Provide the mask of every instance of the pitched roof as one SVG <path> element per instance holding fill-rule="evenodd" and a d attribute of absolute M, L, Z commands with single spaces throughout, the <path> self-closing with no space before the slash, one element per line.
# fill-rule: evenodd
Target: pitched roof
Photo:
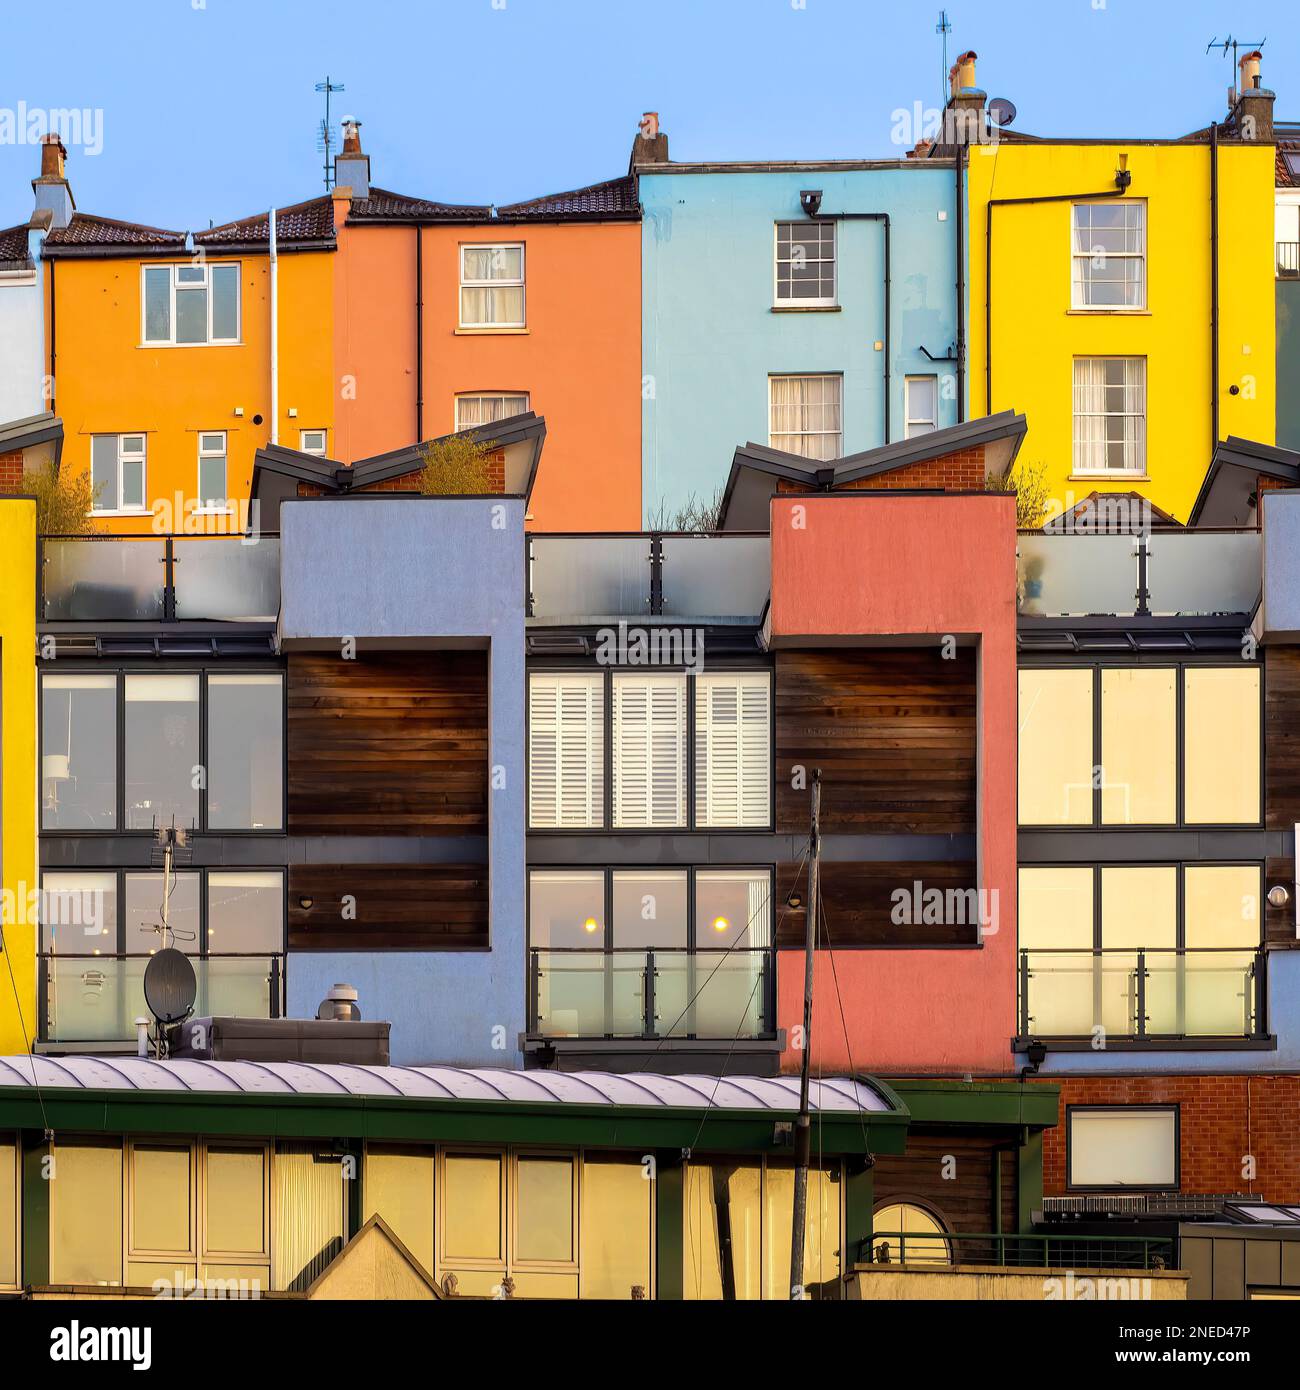
<path fill-rule="evenodd" d="M 1278 138 L 1276 145 L 1276 168 L 1275 183 L 1277 187 L 1288 188 L 1300 188 L 1300 138 Z M 1293 173 L 1287 158 L 1289 154 L 1297 170 Z"/>
<path fill-rule="evenodd" d="M 497 207 L 497 217 L 504 219 L 534 219 L 543 220 L 633 218 L 639 216 L 639 201 L 636 175 L 627 175 L 619 178 L 573 190 L 513 204 Z"/>
<path fill-rule="evenodd" d="M 184 249 L 187 233 L 75 212 L 66 227 L 52 229 L 46 236 L 44 246 L 45 254 L 90 254 L 145 250 L 172 251 Z"/>
<path fill-rule="evenodd" d="M 400 222 L 451 221 L 488 221 L 492 215 L 491 205 L 463 205 L 447 204 L 392 192 L 372 186 L 368 197 L 352 199 L 348 212 L 348 221 Z"/>
<path fill-rule="evenodd" d="M 29 260 L 28 245 L 28 224 L 24 223 L 14 227 L 0 230 L 0 264 L 15 262 L 25 263 Z"/>
<path fill-rule="evenodd" d="M 1187 523 L 1188 528 L 1248 528 L 1257 524 L 1260 476 L 1270 478 L 1286 487 L 1300 486 L 1300 452 L 1247 440 L 1231 435 L 1217 444 Z"/>
<path fill-rule="evenodd" d="M 782 478 L 812 489 L 830 490 L 962 450 L 984 447 L 986 471 L 1000 473 L 1012 465 L 1027 431 L 1026 416 L 1007 410 L 825 462 L 750 442 L 736 449 L 721 503 L 718 530 L 768 530 L 769 504 Z"/>
<path fill-rule="evenodd" d="M 298 204 L 276 209 L 276 227 L 277 247 L 334 247 L 335 233 L 332 199 L 323 195 Z M 193 239 L 196 245 L 229 248 L 236 247 L 258 249 L 269 244 L 269 212 L 262 212 L 196 233 Z"/>

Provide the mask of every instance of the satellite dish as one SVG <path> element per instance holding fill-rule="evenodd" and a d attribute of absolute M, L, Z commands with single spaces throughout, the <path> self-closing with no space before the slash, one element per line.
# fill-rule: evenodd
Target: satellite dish
<path fill-rule="evenodd" d="M 146 1003 L 157 1021 L 163 1025 L 177 1024 L 187 1018 L 193 1009 L 197 991 L 197 981 L 191 961 L 184 953 L 174 948 L 166 948 L 152 956 L 145 970 L 143 985 Z"/>
<path fill-rule="evenodd" d="M 1008 127 L 1015 121 L 1017 110 L 1013 102 L 1006 98 L 993 98 L 988 103 L 988 113 L 992 123 L 1000 128 Z"/>

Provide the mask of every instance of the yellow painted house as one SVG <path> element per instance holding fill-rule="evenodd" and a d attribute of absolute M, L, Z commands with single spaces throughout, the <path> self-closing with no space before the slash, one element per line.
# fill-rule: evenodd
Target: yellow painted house
<path fill-rule="evenodd" d="M 1253 75 L 1243 72 L 1243 97 L 1222 125 L 1178 139 L 1037 139 L 1000 131 L 968 148 L 968 400 L 972 417 L 1013 407 L 1030 422 L 1021 465 L 1042 469 L 1050 517 L 1095 492 L 1134 492 L 1181 521 L 1187 520 L 1217 440 L 1231 435 L 1273 444 L 1276 415 L 1273 214 L 1272 94 L 1246 85 Z"/>
<path fill-rule="evenodd" d="M 271 442 L 326 455 L 333 425 L 333 258 L 335 242 L 332 200 L 326 196 L 276 212 L 275 256 L 271 254 L 270 215 L 265 213 L 194 234 L 126 223 L 75 211 L 58 147 L 41 182 L 54 223 L 45 240 L 47 369 L 55 384 L 51 406 L 64 422 L 63 470 L 90 473 L 96 489 L 95 519 L 99 529 L 117 533 L 243 530 L 256 450 Z"/>

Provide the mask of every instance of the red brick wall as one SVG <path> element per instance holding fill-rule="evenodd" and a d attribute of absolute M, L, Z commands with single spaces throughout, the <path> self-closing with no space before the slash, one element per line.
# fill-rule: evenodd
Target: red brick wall
<path fill-rule="evenodd" d="M 419 475 L 417 471 L 359 489 L 368 492 L 415 492 L 419 490 Z M 489 492 L 499 494 L 505 492 L 505 457 L 503 451 L 494 451 L 486 460 L 489 479 Z M 320 496 L 322 491 L 317 485 L 299 482 L 297 492 L 299 497 Z"/>
<path fill-rule="evenodd" d="M 986 470 L 983 445 L 972 449 L 957 451 L 871 477 L 842 484 L 836 491 L 938 489 L 948 491 L 983 491 L 985 486 Z M 781 479 L 778 486 L 780 492 L 802 492 L 807 490 L 797 482 Z"/>
<path fill-rule="evenodd" d="M 5 453 L 0 453 L 0 492 L 16 492 L 23 474 L 23 454 L 21 450 Z"/>
<path fill-rule="evenodd" d="M 1201 1076 L 1050 1078 L 1061 1087 L 1060 1124 L 1044 1133 L 1044 1195 L 1066 1195 L 1066 1118 L 1068 1105 L 1178 1104 L 1179 1110 L 1181 1191 L 1189 1193 L 1252 1193 L 1274 1202 L 1300 1203 L 1300 1075 L 1258 1075 L 1250 1076 Z M 1254 1155 L 1256 1176 L 1253 1181 L 1242 1174 L 1245 1155 Z"/>

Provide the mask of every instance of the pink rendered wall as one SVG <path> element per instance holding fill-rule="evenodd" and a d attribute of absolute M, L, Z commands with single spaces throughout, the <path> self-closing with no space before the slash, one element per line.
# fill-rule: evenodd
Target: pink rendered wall
<path fill-rule="evenodd" d="M 987 930 L 979 948 L 840 949 L 816 954 L 811 1065 L 813 1070 L 990 1074 L 1012 1070 L 1010 1039 L 1015 1029 L 1016 783 L 1015 499 L 1001 495 L 892 496 L 881 493 L 772 499 L 772 646 L 871 645 L 884 638 L 956 636 L 978 640 L 978 850 L 980 887 L 997 891 L 996 930 Z M 778 1025 L 789 1031 L 802 1022 L 803 952 L 778 952 Z M 798 1070 L 800 1054 L 791 1048 L 782 1057 L 783 1071 Z"/>

